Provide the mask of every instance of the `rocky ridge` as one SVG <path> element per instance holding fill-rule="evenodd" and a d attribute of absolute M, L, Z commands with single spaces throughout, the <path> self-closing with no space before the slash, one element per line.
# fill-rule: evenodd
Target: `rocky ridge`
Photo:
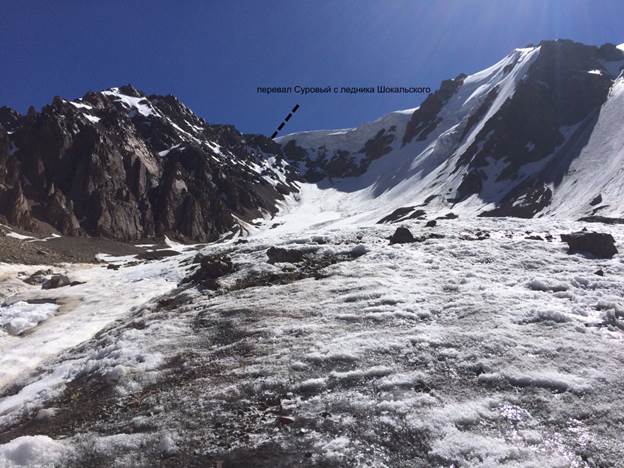
<path fill-rule="evenodd" d="M 297 191 L 297 177 L 283 157 L 280 147 L 264 136 L 241 134 L 231 125 L 210 125 L 173 96 L 147 95 L 129 85 L 100 92 L 90 92 L 75 101 L 58 98 L 38 112 L 31 108 L 24 117 L 5 107 L 0 109 L 0 214 L 9 224 L 35 232 L 57 231 L 70 236 L 97 236 L 126 241 L 165 236 L 185 240 L 210 241 L 256 218 L 276 213 L 278 203 L 285 195 Z"/>

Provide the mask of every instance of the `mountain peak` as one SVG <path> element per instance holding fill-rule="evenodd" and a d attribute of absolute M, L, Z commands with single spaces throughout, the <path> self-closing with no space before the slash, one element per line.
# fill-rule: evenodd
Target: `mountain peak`
<path fill-rule="evenodd" d="M 624 65 L 624 52 L 612 43 L 596 46 L 561 39 L 541 41 L 539 45 L 517 49 L 487 69 L 447 80 L 417 108 L 406 114 L 393 114 L 355 129 L 290 134 L 278 140 L 287 154 L 309 181 L 320 181 L 323 186 L 344 187 L 347 192 L 372 198 L 370 207 L 384 205 L 390 210 L 404 203 L 436 209 L 462 209 L 472 214 L 529 217 L 562 210 L 590 216 L 599 210 L 620 214 L 621 206 L 615 194 L 619 190 L 609 177 L 596 179 L 587 173 L 582 183 L 592 187 L 572 204 L 560 199 L 557 187 L 569 178 L 568 167 L 583 167 L 581 160 L 592 156 L 583 148 L 592 132 L 604 133 L 617 140 L 617 132 L 609 125 L 606 110 L 615 113 L 615 102 L 619 97 L 616 79 Z M 613 193 L 611 200 L 596 207 L 589 203 L 600 193 Z M 595 152 L 609 165 L 608 159 L 618 156 L 605 154 L 597 140 Z"/>
<path fill-rule="evenodd" d="M 120 94 L 121 94 L 133 97 L 145 97 L 145 94 L 141 91 L 136 88 L 131 84 L 127 84 L 116 88 L 111 88 L 111 91 L 116 91 Z"/>

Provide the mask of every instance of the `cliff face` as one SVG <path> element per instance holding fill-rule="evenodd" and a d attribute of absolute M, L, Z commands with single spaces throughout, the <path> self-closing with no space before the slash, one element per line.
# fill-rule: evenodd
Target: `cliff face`
<path fill-rule="evenodd" d="M 207 124 L 173 96 L 146 96 L 131 85 L 99 92 L 91 92 L 75 102 L 56 98 L 39 112 L 32 110 L 22 117 L 8 108 L 0 108 L 0 214 L 10 223 L 29 230 L 44 231 L 52 228 L 64 234 L 101 236 L 122 240 L 134 240 L 165 235 L 184 240 L 209 241 L 234 228 L 238 218 L 247 221 L 276 211 L 276 203 L 287 194 L 297 190 L 295 174 L 281 156 L 281 148 L 266 137 L 240 134 L 233 126 Z"/>

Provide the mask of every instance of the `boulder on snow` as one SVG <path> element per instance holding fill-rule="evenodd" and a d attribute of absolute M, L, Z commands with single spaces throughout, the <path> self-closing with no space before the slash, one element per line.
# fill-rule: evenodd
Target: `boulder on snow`
<path fill-rule="evenodd" d="M 569 247 L 568 253 L 588 253 L 598 258 L 612 258 L 618 251 L 616 247 L 614 238 L 609 233 L 603 233 L 583 231 L 561 235 L 561 240 L 567 243 Z"/>
<path fill-rule="evenodd" d="M 475 241 L 485 240 L 490 238 L 490 236 L 489 232 L 480 230 L 478 230 L 473 233 L 467 232 L 469 233 L 464 233 L 460 234 L 459 238 L 462 240 Z"/>
<path fill-rule="evenodd" d="M 417 241 L 412 234 L 407 228 L 403 227 L 398 227 L 390 239 L 390 244 L 395 244 L 412 243 Z"/>
<path fill-rule="evenodd" d="M 181 283 L 199 283 L 211 289 L 217 289 L 218 286 L 215 280 L 234 271 L 233 263 L 229 257 L 225 256 L 220 256 L 214 257 L 210 256 L 206 256 L 201 258 L 199 268 L 191 275 L 185 278 Z"/>
<path fill-rule="evenodd" d="M 435 227 L 437 223 L 437 221 L 435 220 L 429 220 L 425 225 L 425 227 Z"/>
<path fill-rule="evenodd" d="M 35 285 L 43 284 L 47 279 L 47 277 L 53 274 L 53 270 L 49 269 L 44 270 L 39 270 L 37 271 L 27 278 L 23 280 L 26 284 Z"/>
<path fill-rule="evenodd" d="M 270 247 L 266 253 L 269 259 L 269 263 L 295 263 L 303 261 L 304 252 L 298 250 L 292 249 L 288 249 L 277 247 Z"/>
<path fill-rule="evenodd" d="M 42 289 L 53 289 L 71 285 L 71 282 L 67 276 L 60 274 L 56 274 L 49 279 L 43 282 Z"/>

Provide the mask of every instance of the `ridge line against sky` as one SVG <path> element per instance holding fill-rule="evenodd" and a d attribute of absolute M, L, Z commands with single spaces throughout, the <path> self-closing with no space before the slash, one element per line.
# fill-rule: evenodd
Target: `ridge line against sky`
<path fill-rule="evenodd" d="M 256 93 L 257 86 L 427 86 L 435 90 L 441 81 L 463 73 L 472 73 L 492 65 L 515 48 L 546 39 L 567 38 L 594 45 L 624 42 L 621 20 L 624 16 L 624 2 L 607 0 L 522 0 L 442 0 L 434 1 L 390 0 L 210 1 L 108 1 L 14 2 L 0 0 L 0 58 L 6 72 L 0 75 L 0 103 L 24 113 L 30 104 L 39 108 L 57 95 L 74 99 L 89 91 L 130 83 L 149 94 L 174 94 L 210 123 L 232 123 L 243 131 L 270 135 L 290 108 L 298 102 L 302 108 L 288 124 L 285 133 L 307 130 L 355 127 L 392 111 L 418 106 L 425 95 L 268 95 Z"/>

